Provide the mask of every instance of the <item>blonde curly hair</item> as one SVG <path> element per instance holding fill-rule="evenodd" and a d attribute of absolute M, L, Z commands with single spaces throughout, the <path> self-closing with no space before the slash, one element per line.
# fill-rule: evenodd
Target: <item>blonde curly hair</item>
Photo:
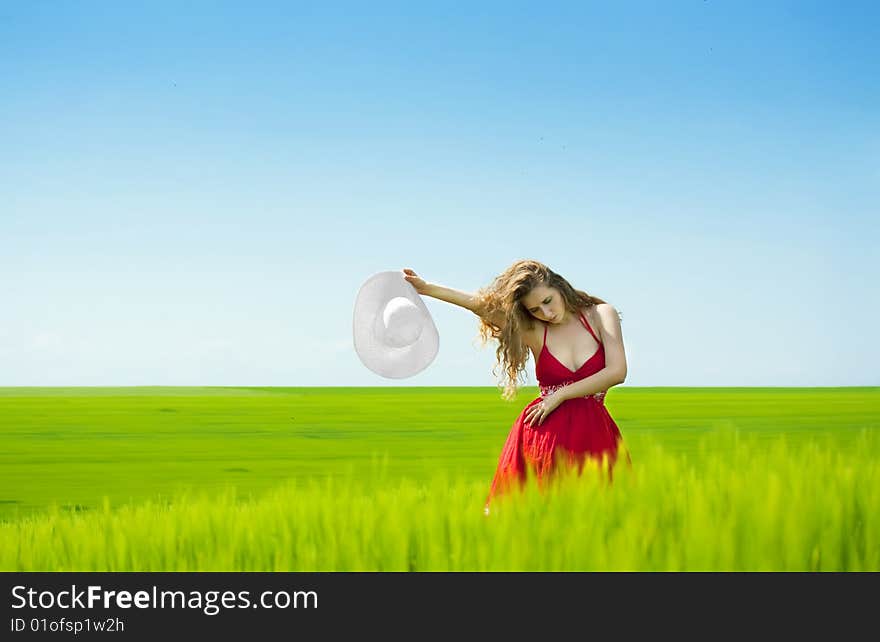
<path fill-rule="evenodd" d="M 498 340 L 496 352 L 497 362 L 492 371 L 497 378 L 499 366 L 503 374 L 498 385 L 504 399 L 511 400 L 516 396 L 519 380 L 525 374 L 525 366 L 529 353 L 527 344 L 523 340 L 524 330 L 534 328 L 536 320 L 525 307 L 521 300 L 534 288 L 541 285 L 558 289 L 568 311 L 575 314 L 585 308 L 607 302 L 583 291 L 574 289 L 567 280 L 542 263 L 534 260 L 519 260 L 498 275 L 488 287 L 480 289 L 475 296 L 480 314 L 479 334 L 483 347 L 491 340 Z M 500 315 L 504 317 L 505 323 L 503 329 L 489 320 Z"/>

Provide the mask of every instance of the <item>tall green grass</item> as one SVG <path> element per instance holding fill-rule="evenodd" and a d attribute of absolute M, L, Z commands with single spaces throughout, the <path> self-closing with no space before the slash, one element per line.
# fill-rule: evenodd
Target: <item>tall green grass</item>
<path fill-rule="evenodd" d="M 505 403 L 494 388 L 134 388 L 0 388 L 0 523 L 43 512 L 53 502 L 69 512 L 88 512 L 100 508 L 106 496 L 113 508 L 192 488 L 210 493 L 232 485 L 242 494 L 264 492 L 291 479 L 305 481 L 348 474 L 357 479 L 371 474 L 373 459 L 388 457 L 388 480 L 428 480 L 440 474 L 487 487 L 511 424 L 537 390 L 523 387 L 517 400 Z M 655 442 L 699 466 L 698 438 L 709 433 L 738 431 L 767 441 L 784 435 L 791 445 L 831 435 L 834 452 L 853 452 L 858 431 L 880 428 L 880 388 L 642 388 L 612 387 L 605 401 L 636 461 L 641 461 L 643 451 Z"/>
<path fill-rule="evenodd" d="M 487 482 L 436 473 L 422 480 L 391 475 L 387 466 L 369 474 L 293 480 L 270 491 L 242 496 L 231 486 L 220 493 L 192 492 L 115 508 L 107 502 L 98 510 L 72 514 L 53 504 L 46 513 L 0 524 L 0 571 L 563 571 L 586 570 L 670 571 L 880 571 L 880 433 L 867 428 L 852 434 L 851 448 L 839 449 L 836 435 L 813 435 L 793 440 L 784 435 L 765 436 L 734 430 L 708 432 L 694 441 L 692 454 L 669 449 L 660 439 L 644 437 L 631 467 L 617 465 L 612 485 L 597 467 L 589 467 L 581 477 L 562 475 L 556 484 L 540 489 L 532 484 L 495 502 L 488 517 L 482 512 Z"/>

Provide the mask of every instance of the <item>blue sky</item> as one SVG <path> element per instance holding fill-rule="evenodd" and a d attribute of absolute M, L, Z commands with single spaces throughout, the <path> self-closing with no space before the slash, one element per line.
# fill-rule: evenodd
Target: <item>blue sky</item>
<path fill-rule="evenodd" d="M 492 385 L 493 347 L 479 348 L 475 316 L 438 300 L 426 299 L 440 332 L 440 353 L 428 369 L 406 381 L 384 380 L 361 365 L 353 350 L 350 322 L 358 287 L 375 271 L 412 267 L 430 281 L 474 291 L 518 258 L 535 258 L 620 309 L 629 366 L 627 386 L 877 386 L 877 246 L 880 187 L 880 11 L 870 2 L 687 2 L 663 3 L 409 3 L 222 3 L 0 2 L 0 386 L 117 385 Z"/>

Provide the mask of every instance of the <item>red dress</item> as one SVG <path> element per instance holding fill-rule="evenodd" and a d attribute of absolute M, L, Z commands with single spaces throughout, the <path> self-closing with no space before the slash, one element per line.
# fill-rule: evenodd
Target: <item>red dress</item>
<path fill-rule="evenodd" d="M 547 325 L 544 334 L 544 343 L 538 356 L 535 372 L 542 394 L 527 405 L 514 423 L 503 448 L 486 503 L 487 508 L 493 497 L 507 490 L 516 481 L 521 486 L 526 482 L 530 469 L 540 483 L 553 471 L 554 467 L 564 463 L 577 465 L 579 474 L 582 470 L 585 458 L 589 456 L 600 462 L 607 455 L 609 476 L 617 457 L 619 443 L 623 440 L 620 432 L 604 405 L 604 393 L 566 400 L 545 417 L 542 425 L 528 426 L 525 417 L 529 409 L 560 387 L 589 377 L 605 367 L 604 347 L 583 315 L 579 314 L 580 320 L 599 345 L 597 351 L 576 371 L 571 370 L 556 359 L 546 346 Z"/>

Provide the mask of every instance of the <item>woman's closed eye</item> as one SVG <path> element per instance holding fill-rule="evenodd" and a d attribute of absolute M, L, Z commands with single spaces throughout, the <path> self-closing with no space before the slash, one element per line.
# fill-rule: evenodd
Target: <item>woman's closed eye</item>
<path fill-rule="evenodd" d="M 552 297 L 548 297 L 547 299 L 543 301 L 544 306 L 545 305 L 549 304 L 552 299 Z M 540 308 L 536 307 L 529 310 L 534 313 L 538 311 L 539 309 Z"/>

